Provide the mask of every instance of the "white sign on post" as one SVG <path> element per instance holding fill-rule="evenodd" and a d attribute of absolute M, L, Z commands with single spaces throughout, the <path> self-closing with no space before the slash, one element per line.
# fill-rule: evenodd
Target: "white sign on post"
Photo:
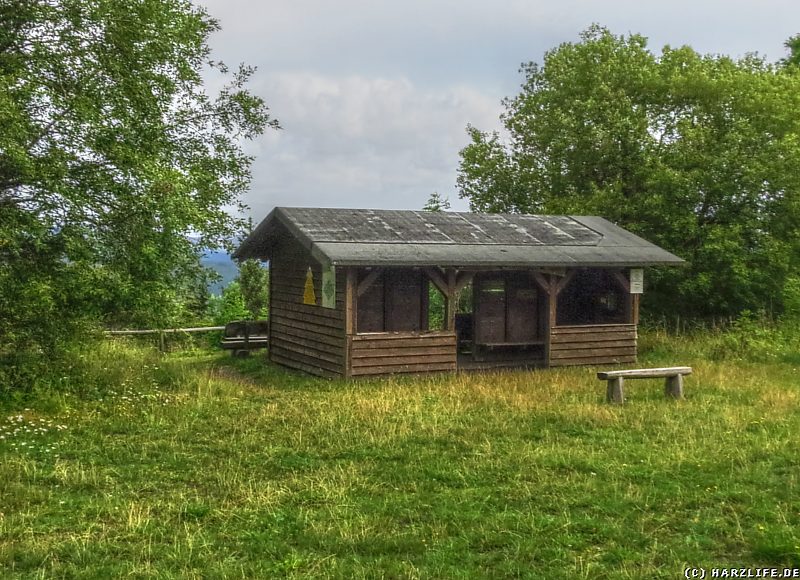
<path fill-rule="evenodd" d="M 643 294 L 643 269 L 630 269 L 630 294 Z"/>
<path fill-rule="evenodd" d="M 336 293 L 335 266 L 330 265 L 322 269 L 322 285 L 321 289 L 322 297 L 322 305 L 324 308 L 335 309 Z"/>

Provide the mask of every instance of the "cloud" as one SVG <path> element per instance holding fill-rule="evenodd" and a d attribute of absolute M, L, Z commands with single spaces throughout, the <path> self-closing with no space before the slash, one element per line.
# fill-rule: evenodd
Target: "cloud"
<path fill-rule="evenodd" d="M 468 142 L 464 129 L 468 122 L 486 131 L 499 128 L 500 99 L 517 94 L 522 79 L 517 69 L 522 62 L 541 62 L 545 52 L 564 42 L 574 42 L 593 21 L 608 27 L 616 34 L 639 33 L 649 38 L 652 51 L 659 52 L 662 46 L 688 44 L 700 52 L 739 56 L 756 51 L 775 61 L 784 55 L 783 42 L 798 31 L 800 4 L 797 0 L 675 0 L 655 3 L 638 0 L 497 0 L 489 3 L 472 0 L 406 0 L 402 2 L 375 2 L 371 0 L 198 0 L 221 23 L 222 29 L 210 38 L 214 58 L 233 64 L 244 61 L 259 68 L 249 88 L 264 98 L 285 129 L 269 133 L 250 148 L 256 157 L 252 190 L 244 200 L 252 206 L 254 219 L 260 219 L 275 205 L 419 208 L 433 190 L 449 196 L 459 210 L 467 205 L 453 198 L 459 150 Z"/>
<path fill-rule="evenodd" d="M 439 89 L 422 89 L 405 78 L 371 78 L 355 75 L 336 77 L 309 72 L 271 74 L 253 86 L 255 92 L 265 95 L 285 129 L 267 135 L 250 149 L 255 156 L 253 188 L 244 200 L 251 206 L 254 219 L 261 219 L 274 205 L 340 207 L 420 208 L 434 190 L 448 196 L 456 203 L 455 181 L 459 150 L 468 142 L 465 129 L 468 122 L 487 129 L 497 126 L 501 106 L 498 98 L 486 95 L 466 86 L 452 86 Z"/>

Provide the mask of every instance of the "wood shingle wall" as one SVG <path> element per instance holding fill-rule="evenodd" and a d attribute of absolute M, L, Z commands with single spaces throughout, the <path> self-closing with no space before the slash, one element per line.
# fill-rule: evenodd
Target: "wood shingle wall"
<path fill-rule="evenodd" d="M 270 266 L 270 314 L 271 320 L 270 359 L 279 364 L 324 377 L 342 377 L 345 366 L 344 275 L 336 275 L 336 309 L 330 309 L 303 303 L 307 271 L 311 267 L 317 304 L 321 303 L 322 267 L 298 244 L 282 244 L 274 254 Z"/>

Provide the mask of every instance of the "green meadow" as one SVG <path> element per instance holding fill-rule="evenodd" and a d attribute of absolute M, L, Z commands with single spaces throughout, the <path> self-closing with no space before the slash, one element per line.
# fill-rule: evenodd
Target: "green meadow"
<path fill-rule="evenodd" d="M 264 363 L 262 355 L 238 360 L 221 353 L 187 348 L 163 356 L 149 345 L 110 340 L 75 354 L 72 384 L 40 390 L 25 398 L 7 399 L 0 420 L 0 577 L 13 578 L 679 578 L 685 567 L 800 567 L 800 360 L 790 352 L 750 351 L 726 336 L 671 337 L 652 331 L 643 335 L 641 365 L 692 365 L 683 402 L 664 399 L 661 379 L 626 382 L 627 404 L 615 407 L 605 403 L 605 386 L 590 368 L 464 374 L 342 382 L 311 378 Z"/>

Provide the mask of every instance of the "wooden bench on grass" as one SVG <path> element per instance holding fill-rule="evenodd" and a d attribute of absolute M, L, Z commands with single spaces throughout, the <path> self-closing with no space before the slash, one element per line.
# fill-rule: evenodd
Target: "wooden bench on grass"
<path fill-rule="evenodd" d="M 625 379 L 658 378 L 665 378 L 665 395 L 680 400 L 683 396 L 683 376 L 692 373 L 692 367 L 670 367 L 668 368 L 638 369 L 598 372 L 597 377 L 602 380 L 608 380 L 607 393 L 607 401 L 611 403 L 624 403 L 624 398 L 623 384 Z"/>
<path fill-rule="evenodd" d="M 267 348 L 269 340 L 269 325 L 267 320 L 248 320 L 246 321 L 237 321 L 226 323 L 221 344 L 221 348 L 231 350 L 233 356 L 248 356 L 251 349 Z"/>

